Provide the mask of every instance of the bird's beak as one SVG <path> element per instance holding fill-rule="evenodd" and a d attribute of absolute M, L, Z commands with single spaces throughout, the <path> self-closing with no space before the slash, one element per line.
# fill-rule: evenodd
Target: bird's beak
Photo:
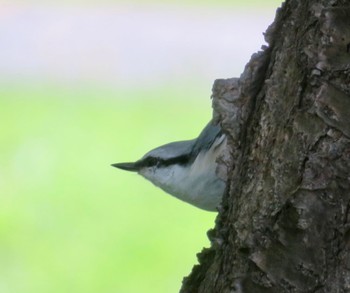
<path fill-rule="evenodd" d="M 137 172 L 139 170 L 139 166 L 137 166 L 136 162 L 129 162 L 125 163 L 117 163 L 110 165 L 112 166 L 123 170 Z"/>

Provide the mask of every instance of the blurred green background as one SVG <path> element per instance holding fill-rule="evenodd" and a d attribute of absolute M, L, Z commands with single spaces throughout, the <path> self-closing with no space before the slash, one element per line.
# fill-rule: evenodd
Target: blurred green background
<path fill-rule="evenodd" d="M 124 3 L 109 1 L 102 3 L 80 0 L 70 4 L 37 1 L 0 3 L 0 39 L 4 53 L 0 59 L 0 116 L 2 121 L 0 131 L 0 293 L 39 293 L 56 292 L 95 293 L 178 292 L 183 277 L 189 274 L 196 261 L 196 254 L 209 244 L 205 231 L 213 227 L 216 214 L 202 211 L 171 197 L 137 175 L 110 168 L 111 163 L 135 160 L 154 147 L 173 141 L 195 138 L 211 117 L 211 84 L 215 78 L 237 76 L 251 55 L 263 42 L 261 34 L 272 19 L 279 1 L 259 2 L 250 0 L 250 8 L 239 10 L 239 16 L 252 22 L 247 34 L 238 24 L 226 21 L 211 35 L 207 33 L 210 27 L 224 18 L 237 19 L 237 8 L 242 2 L 217 1 L 176 3 L 142 2 L 133 1 L 133 8 L 123 6 L 122 13 L 130 23 L 124 26 L 112 17 Z M 157 18 L 157 28 L 166 23 L 165 32 L 169 31 L 170 37 L 166 47 L 160 46 L 168 36 L 164 33 L 142 39 L 145 30 L 153 30 L 147 24 L 158 10 L 161 17 Z M 104 17 L 104 11 L 111 20 L 99 30 L 92 31 Z M 76 29 L 76 19 L 82 14 L 82 20 L 90 23 Z M 188 15 L 190 5 L 195 12 L 200 5 L 201 15 Z M 135 43 L 125 44 L 134 33 L 139 32 Z M 240 54 L 229 59 L 235 47 L 240 47 Z M 121 26 L 123 33 L 118 39 L 112 38 Z M 150 5 L 143 14 L 138 10 L 145 3 Z M 238 38 L 234 30 L 243 31 L 245 38 Z M 99 14 L 91 18 L 89 12 L 98 10 Z M 86 12 L 85 6 L 92 3 L 93 7 Z M 166 13 L 171 13 L 171 20 L 166 20 Z M 136 55 L 128 55 L 134 47 Z M 256 15 L 265 17 L 259 22 Z M 156 47 L 148 47 L 147 40 Z M 185 21 L 185 26 L 181 28 L 179 24 Z M 65 17 L 73 12 L 73 17 Z"/>

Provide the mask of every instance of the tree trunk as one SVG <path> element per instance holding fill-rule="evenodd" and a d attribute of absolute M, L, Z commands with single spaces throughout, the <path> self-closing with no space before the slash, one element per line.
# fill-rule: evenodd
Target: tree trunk
<path fill-rule="evenodd" d="M 230 156 L 224 160 L 230 168 L 227 190 L 214 229 L 208 233 L 212 246 L 199 254 L 199 265 L 195 266 L 190 276 L 184 279 L 181 293 L 204 292 L 211 293 L 250 292 L 350 292 L 350 0 L 287 0 L 278 11 L 274 24 L 267 30 L 266 37 L 269 46 L 253 56 L 239 79 L 217 80 L 213 88 L 214 119 L 220 122 L 229 139 Z"/>

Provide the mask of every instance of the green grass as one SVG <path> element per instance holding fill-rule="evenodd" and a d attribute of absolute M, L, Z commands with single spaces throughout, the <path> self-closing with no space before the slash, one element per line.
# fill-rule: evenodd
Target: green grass
<path fill-rule="evenodd" d="M 170 89 L 128 92 L 96 89 L 74 90 L 49 87 L 39 88 L 7 88 L 0 89 L 0 113 L 2 122 L 0 140 L 0 293 L 60 293 L 64 292 L 89 293 L 178 292 L 183 277 L 187 275 L 196 261 L 196 253 L 209 244 L 205 232 L 214 225 L 215 214 L 202 211 L 169 196 L 139 176 L 112 168 L 110 163 L 137 159 L 150 149 L 167 142 L 195 137 L 211 116 L 209 89 L 199 93 L 189 89 L 176 91 Z M 186 95 L 182 100 L 177 97 Z"/>

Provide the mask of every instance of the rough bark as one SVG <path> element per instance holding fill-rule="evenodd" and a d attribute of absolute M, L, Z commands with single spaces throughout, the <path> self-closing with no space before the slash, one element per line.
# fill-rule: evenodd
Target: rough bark
<path fill-rule="evenodd" d="M 242 292 L 350 292 L 350 1 L 324 0 L 287 0 L 277 12 L 275 21 L 265 34 L 269 46 L 253 56 L 239 79 L 216 80 L 213 89 L 214 118 L 218 120 L 229 137 L 230 157 L 225 160 L 230 169 L 230 179 L 214 229 L 208 233 L 212 246 L 199 254 L 199 263 L 184 281 L 181 292 L 221 293 Z"/>

